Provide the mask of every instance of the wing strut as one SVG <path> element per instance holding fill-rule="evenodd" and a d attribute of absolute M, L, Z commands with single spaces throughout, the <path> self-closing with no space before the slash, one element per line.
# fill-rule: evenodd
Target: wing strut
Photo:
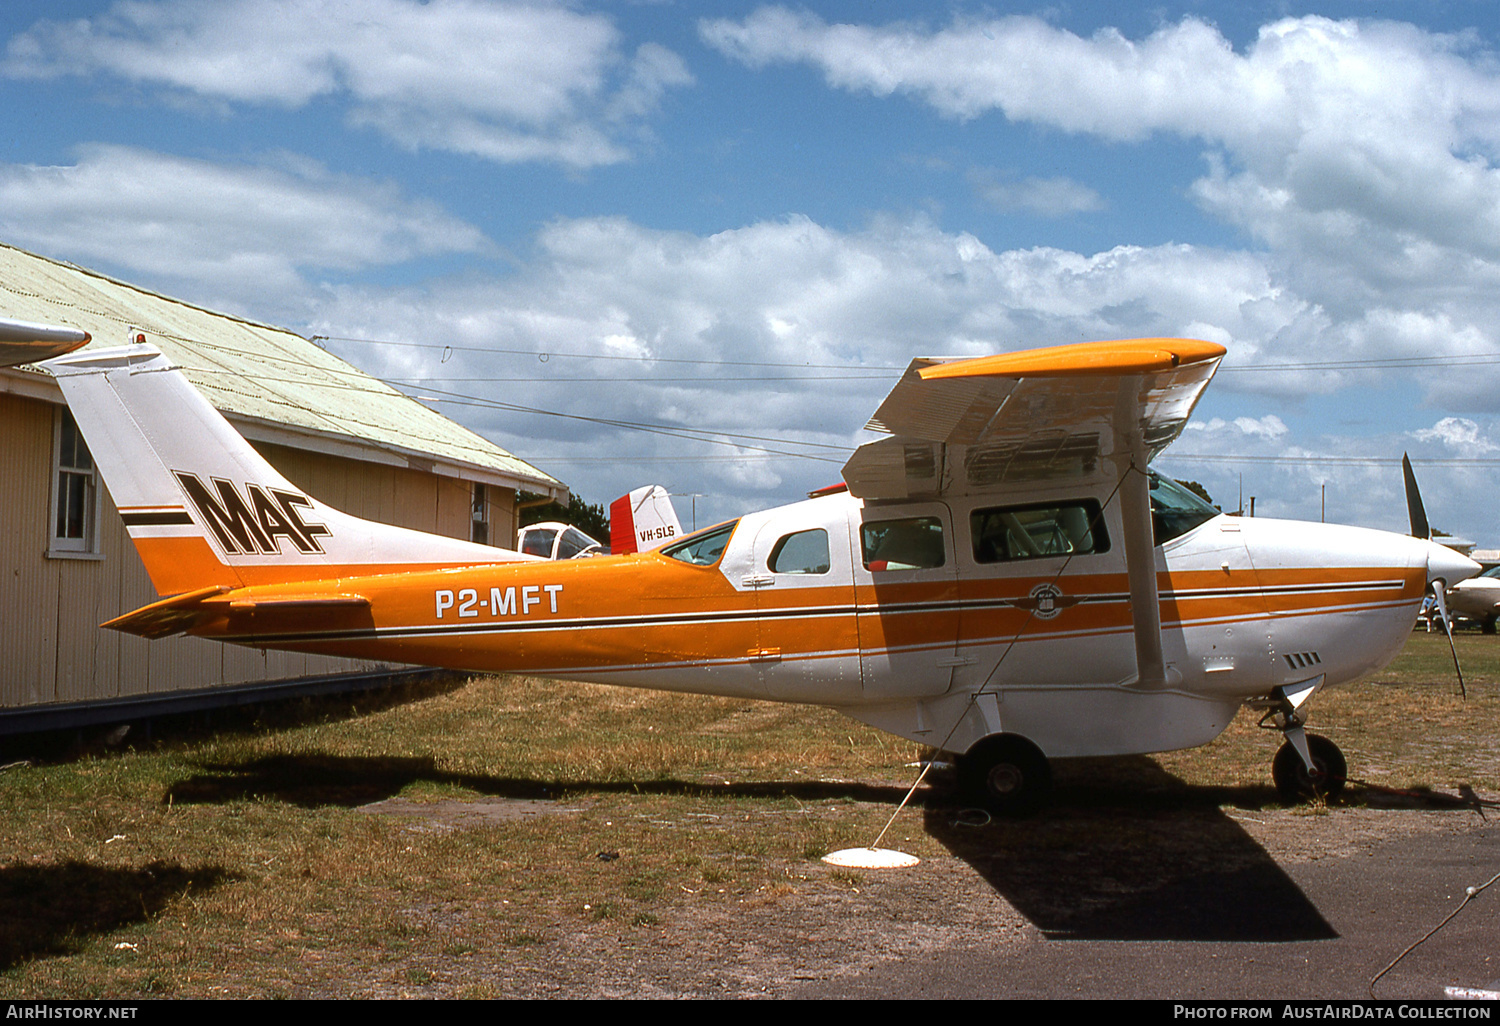
<path fill-rule="evenodd" d="M 1114 419 L 1115 444 L 1113 457 L 1121 482 L 1119 493 L 1121 499 L 1126 561 L 1137 663 L 1136 687 L 1160 687 L 1166 684 L 1153 528 L 1150 504 L 1150 480 L 1146 469 L 1149 459 L 1142 428 L 1141 393 L 1144 383 L 1139 375 L 1127 375 L 1121 379 Z"/>

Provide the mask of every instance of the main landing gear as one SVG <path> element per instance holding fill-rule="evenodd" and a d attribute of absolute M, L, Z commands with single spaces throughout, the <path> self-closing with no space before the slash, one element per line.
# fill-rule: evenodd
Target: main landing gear
<path fill-rule="evenodd" d="M 1272 762 L 1272 778 L 1279 796 L 1285 804 L 1295 804 L 1319 798 L 1328 799 L 1338 795 L 1346 783 L 1347 765 L 1342 752 L 1334 742 L 1319 735 L 1305 733 L 1303 725 L 1307 716 L 1301 706 L 1324 683 L 1321 676 L 1312 680 L 1276 688 L 1269 697 L 1249 704 L 1266 710 L 1260 722 L 1261 727 L 1281 730 L 1286 740 L 1277 752 Z"/>
<path fill-rule="evenodd" d="M 1044 804 L 1051 790 L 1052 781 L 1050 767 L 1044 754 L 1034 743 L 1019 735 L 1001 733 L 983 738 L 957 759 L 958 784 L 962 800 L 1001 816 L 1016 817 L 1031 814 Z"/>

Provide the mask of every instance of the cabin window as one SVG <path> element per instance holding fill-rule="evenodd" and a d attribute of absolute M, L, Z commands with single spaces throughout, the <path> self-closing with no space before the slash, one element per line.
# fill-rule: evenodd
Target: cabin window
<path fill-rule="evenodd" d="M 1092 499 L 1032 504 L 975 510 L 970 515 L 974 560 L 982 564 L 1109 551 L 1109 543 L 1099 503 Z"/>
<path fill-rule="evenodd" d="M 731 522 L 691 535 L 682 541 L 662 550 L 663 554 L 672 558 L 695 565 L 704 566 L 713 565 L 719 561 L 738 521 Z"/>
<path fill-rule="evenodd" d="M 1220 511 L 1174 480 L 1151 472 L 1150 477 L 1150 501 L 1152 516 L 1154 544 L 1159 546 L 1220 515 Z"/>
<path fill-rule="evenodd" d="M 84 439 L 69 409 L 60 407 L 54 423 L 54 467 L 51 503 L 51 537 L 48 556 L 98 555 L 98 531 L 100 497 L 95 466 Z"/>
<path fill-rule="evenodd" d="M 522 548 L 522 553 L 551 559 L 553 546 L 557 533 L 555 529 L 542 528 L 525 532 Z"/>
<path fill-rule="evenodd" d="M 777 542 L 768 559 L 768 568 L 775 573 L 788 574 L 819 575 L 828 573 L 831 565 L 828 535 L 824 529 L 813 529 L 787 535 Z"/>
<path fill-rule="evenodd" d="M 872 571 L 910 570 L 942 567 L 945 562 L 942 525 L 940 519 L 935 517 L 914 518 L 866 523 L 861 526 L 861 538 L 864 567 Z"/>

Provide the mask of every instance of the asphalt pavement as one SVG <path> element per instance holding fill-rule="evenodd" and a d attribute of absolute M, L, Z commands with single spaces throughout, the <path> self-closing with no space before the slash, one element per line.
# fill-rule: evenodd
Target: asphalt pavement
<path fill-rule="evenodd" d="M 954 948 L 881 964 L 859 976 L 809 982 L 784 997 L 890 999 L 937 998 L 1023 999 L 1092 998 L 1189 1000 L 1370 999 L 1375 977 L 1465 902 L 1466 888 L 1479 888 L 1500 873 L 1500 824 L 1470 811 L 1443 817 L 1442 828 L 1374 843 L 1346 856 L 1280 863 L 1255 845 L 1259 858 L 1220 858 L 1168 874 L 1164 882 L 1114 901 L 1084 900 L 1090 882 L 1058 861 L 1026 878 L 1008 870 L 1017 860 L 997 860 L 992 864 L 965 852 L 976 869 L 1033 924 L 1025 943 Z M 1448 987 L 1492 988 L 1500 978 L 1500 888 L 1500 882 L 1474 895 L 1460 912 L 1374 982 L 1372 996 L 1380 1000 L 1443 999 Z"/>

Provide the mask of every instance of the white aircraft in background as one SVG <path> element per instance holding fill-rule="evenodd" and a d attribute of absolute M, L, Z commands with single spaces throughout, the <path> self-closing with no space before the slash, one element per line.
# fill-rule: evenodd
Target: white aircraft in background
<path fill-rule="evenodd" d="M 609 549 L 574 526 L 558 522 L 542 522 L 522 527 L 518 533 L 518 549 L 521 553 L 554 560 L 651 551 L 681 536 L 681 528 L 667 492 L 659 484 L 638 488 L 613 502 L 610 509 L 610 526 L 611 544 Z"/>
<path fill-rule="evenodd" d="M 569 524 L 558 522 L 538 522 L 521 528 L 518 533 L 517 552 L 552 560 L 590 557 L 605 554 L 602 543 Z"/>
<path fill-rule="evenodd" d="M 1424 539 L 1350 527 L 1224 516 L 1148 465 L 1179 434 L 1226 351 L 1218 344 L 1178 338 L 1075 345 L 965 360 L 914 360 L 868 426 L 892 436 L 861 446 L 844 467 L 845 484 L 791 505 L 750 514 L 642 552 L 556 562 L 358 520 L 298 491 L 256 453 L 152 346 L 81 353 L 49 362 L 162 599 L 105 625 L 152 638 L 181 632 L 240 644 L 429 665 L 821 705 L 956 757 L 960 785 L 971 799 L 1002 813 L 1032 810 L 1050 788 L 1050 759 L 1172 751 L 1212 741 L 1246 705 L 1286 737 L 1271 770 L 1283 796 L 1339 790 L 1346 763 L 1334 743 L 1303 731 L 1311 696 L 1384 666 L 1406 643 L 1424 598 L 1477 572 L 1473 561 Z"/>
<path fill-rule="evenodd" d="M 1464 580 L 1448 589 L 1447 598 L 1450 610 L 1455 615 L 1479 622 L 1483 633 L 1496 634 L 1497 617 L 1500 617 L 1500 567 L 1494 567 L 1477 576 Z"/>

